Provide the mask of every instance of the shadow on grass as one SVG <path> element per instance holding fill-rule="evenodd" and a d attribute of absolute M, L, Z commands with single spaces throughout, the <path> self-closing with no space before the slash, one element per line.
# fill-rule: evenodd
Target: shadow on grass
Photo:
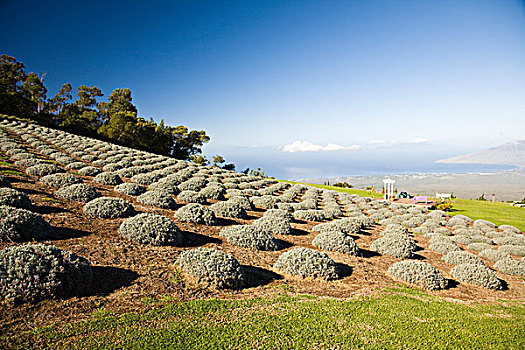
<path fill-rule="evenodd" d="M 252 266 L 246 265 L 241 265 L 245 273 L 246 279 L 246 283 L 245 288 L 257 287 L 266 285 L 274 281 L 283 279 L 282 276 L 272 271 L 259 267 Z"/>

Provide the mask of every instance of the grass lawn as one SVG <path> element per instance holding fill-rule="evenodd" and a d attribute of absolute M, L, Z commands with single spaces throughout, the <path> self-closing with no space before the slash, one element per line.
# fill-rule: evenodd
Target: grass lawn
<path fill-rule="evenodd" d="M 512 207 L 508 203 L 460 199 L 455 199 L 453 203 L 453 210 L 450 214 L 452 215 L 463 214 L 475 220 L 478 219 L 484 219 L 492 222 L 498 225 L 506 224 L 515 226 L 523 232 L 525 232 L 525 208 Z"/>
<path fill-rule="evenodd" d="M 289 181 L 278 180 L 278 181 L 291 183 L 292 184 L 296 184 L 298 183 L 322 189 L 325 189 L 337 191 L 352 194 L 356 194 L 363 197 L 368 197 L 379 198 L 383 197 L 383 194 L 378 192 L 366 190 L 352 189 L 338 187 L 325 185 L 313 184 L 309 184 L 297 182 Z"/>
<path fill-rule="evenodd" d="M 116 316 L 102 309 L 94 313 L 88 321 L 61 326 L 53 325 L 32 331 L 32 347 L 42 348 L 103 349 L 226 349 L 409 349 L 525 349 L 525 305 L 517 302 L 503 302 L 499 304 L 468 304 L 448 302 L 411 288 L 388 288 L 387 294 L 344 301 L 306 296 L 289 297 L 285 296 L 270 299 L 226 300 L 208 300 L 179 303 L 175 301 L 149 312 L 133 313 Z M 23 349 L 30 343 L 17 345 Z"/>

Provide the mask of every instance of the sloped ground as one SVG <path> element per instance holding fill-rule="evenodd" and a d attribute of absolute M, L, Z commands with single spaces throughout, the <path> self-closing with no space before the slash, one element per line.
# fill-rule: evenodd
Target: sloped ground
<path fill-rule="evenodd" d="M 335 252 L 326 253 L 343 268 L 343 278 L 334 281 L 288 276 L 272 267 L 281 253 L 295 247 L 316 248 L 311 244 L 317 233 L 311 228 L 319 223 L 303 221 L 292 222 L 293 235 L 273 235 L 284 243 L 279 251 L 257 251 L 232 245 L 218 235 L 221 228 L 238 224 L 250 224 L 265 213 L 263 209 L 248 212 L 248 219 L 220 218 L 217 227 L 179 222 L 173 218 L 174 211 L 139 204 L 134 196 L 128 196 L 115 191 L 109 186 L 93 181 L 93 177 L 73 173 L 87 184 L 96 188 L 105 196 L 122 198 L 132 203 L 137 211 L 162 214 L 172 219 L 183 232 L 187 243 L 182 247 L 162 247 L 138 244 L 121 236 L 117 231 L 123 219 L 106 219 L 87 217 L 82 210 L 84 204 L 60 199 L 54 195 L 54 189 L 38 182 L 38 177 L 25 174 L 26 168 L 19 166 L 3 151 L 0 170 L 9 180 L 14 188 L 28 194 L 34 207 L 33 211 L 42 215 L 55 229 L 55 239 L 43 242 L 75 253 L 87 259 L 96 267 L 97 283 L 88 296 L 74 297 L 64 300 L 47 300 L 34 304 L 9 305 L 5 303 L 0 305 L 0 321 L 3 336 L 14 342 L 30 337 L 30 330 L 54 323 L 61 324 L 82 319 L 100 309 L 121 313 L 151 309 L 168 302 L 211 298 L 242 299 L 254 297 L 270 297 L 282 294 L 306 294 L 334 298 L 346 298 L 383 293 L 384 288 L 394 286 L 400 283 L 385 274 L 390 265 L 401 260 L 370 251 L 371 244 L 385 227 L 377 224 L 352 235 L 364 256 L 357 257 Z M 173 264 L 181 252 L 196 247 L 209 247 L 230 253 L 244 266 L 248 280 L 248 286 L 240 290 L 208 290 L 195 285 Z M 459 302 L 491 302 L 501 300 L 523 300 L 525 289 L 523 278 L 496 271 L 496 275 L 506 283 L 505 291 L 493 291 L 453 280 L 450 271 L 453 265 L 441 261 L 442 255 L 428 249 L 428 237 L 416 233 L 412 236 L 420 249 L 414 258 L 427 261 L 438 269 L 449 280 L 449 288 L 429 293 L 443 298 Z M 20 138 L 24 131 L 33 131 L 35 137 L 42 134 L 40 129 L 29 130 L 8 124 L 6 129 L 10 138 L 18 142 L 41 159 L 54 160 L 36 149 Z M 0 249 L 25 243 L 0 242 Z M 320 195 L 316 200 L 320 209 L 326 205 Z M 301 203 L 305 189 L 293 202 Z M 486 266 L 493 267 L 493 262 L 484 258 Z M 283 195 L 283 190 L 278 190 L 273 196 Z M 338 199 L 338 206 L 345 208 L 343 201 Z M 61 144 L 52 144 L 59 151 Z M 465 251 L 467 246 L 458 244 Z M 208 201 L 207 207 L 216 201 Z M 129 178 L 123 177 L 124 181 L 130 182 Z M 70 154 L 78 161 L 83 160 Z M 57 163 L 64 170 L 70 170 Z"/>

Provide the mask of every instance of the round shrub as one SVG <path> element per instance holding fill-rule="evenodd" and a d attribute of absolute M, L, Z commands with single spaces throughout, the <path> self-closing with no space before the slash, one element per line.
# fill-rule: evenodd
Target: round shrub
<path fill-rule="evenodd" d="M 131 216 L 135 214 L 135 210 L 131 204 L 123 199 L 118 198 L 106 197 L 101 197 L 93 200 L 84 205 L 83 211 L 87 215 L 94 217 L 107 218 L 122 218 Z"/>
<path fill-rule="evenodd" d="M 400 234 L 390 234 L 390 235 L 379 238 L 372 243 L 370 247 L 371 251 L 376 251 L 383 254 L 398 258 L 411 258 L 414 254 L 417 247 L 415 243 L 409 236 Z"/>
<path fill-rule="evenodd" d="M 270 251 L 279 249 L 277 242 L 270 232 L 263 230 L 256 226 L 248 225 L 237 225 L 223 228 L 220 232 L 220 236 L 225 238 L 230 243 L 237 246 L 257 250 Z"/>
<path fill-rule="evenodd" d="M 142 213 L 130 218 L 125 219 L 122 223 L 118 231 L 122 235 L 135 242 L 143 244 L 148 244 L 156 246 L 176 245 L 180 245 L 183 240 L 182 234 L 178 227 L 168 218 L 166 216 L 148 213 Z"/>
<path fill-rule="evenodd" d="M 525 257 L 525 246 L 511 245 L 502 245 L 498 250 L 499 252 L 514 255 L 521 257 Z"/>
<path fill-rule="evenodd" d="M 197 203 L 202 204 L 206 203 L 206 198 L 199 192 L 189 190 L 187 191 L 181 191 L 177 197 L 179 201 L 189 203 Z"/>
<path fill-rule="evenodd" d="M 481 258 L 469 252 L 463 251 L 453 251 L 446 254 L 442 257 L 442 260 L 448 263 L 457 265 L 460 264 L 475 264 L 484 265 L 484 263 Z"/>
<path fill-rule="evenodd" d="M 451 269 L 450 273 L 455 279 L 459 281 L 476 285 L 486 288 L 490 289 L 499 290 L 503 288 L 501 281 L 497 277 L 493 271 L 487 267 L 483 265 L 470 263 L 461 263 Z"/>
<path fill-rule="evenodd" d="M 380 233 L 381 235 L 385 235 L 387 233 L 395 233 L 407 235 L 409 234 L 409 230 L 407 228 L 400 224 L 392 223 L 394 224 L 388 224 L 385 229 L 385 230 Z"/>
<path fill-rule="evenodd" d="M 486 249 L 490 249 L 492 245 L 484 243 L 479 243 L 475 242 L 468 245 L 467 245 L 466 249 L 475 251 L 480 252 Z"/>
<path fill-rule="evenodd" d="M 41 163 L 27 168 L 26 171 L 27 174 L 40 177 L 61 172 L 63 170 L 61 169 L 55 165 L 50 163 Z"/>
<path fill-rule="evenodd" d="M 360 252 L 354 239 L 340 231 L 326 231 L 328 232 L 323 232 L 317 235 L 312 242 L 313 245 L 321 249 L 329 251 L 334 251 L 355 256 L 359 256 Z"/>
<path fill-rule="evenodd" d="M 478 219 L 474 221 L 473 225 L 476 226 L 487 226 L 491 228 L 495 228 L 498 226 L 493 223 L 489 221 L 482 219 Z"/>
<path fill-rule="evenodd" d="M 39 181 L 45 185 L 52 187 L 58 188 L 74 184 L 80 183 L 83 181 L 72 174 L 64 173 L 57 173 L 55 174 L 47 175 L 40 178 Z"/>
<path fill-rule="evenodd" d="M 275 217 L 284 219 L 290 222 L 293 220 L 293 216 L 289 213 L 291 212 L 281 209 L 269 209 L 264 212 L 263 217 Z"/>
<path fill-rule="evenodd" d="M 444 242 L 437 242 L 429 245 L 429 249 L 438 253 L 442 254 L 446 254 L 450 252 L 456 251 L 460 251 L 461 249 L 455 244 L 451 242 L 450 243 Z"/>
<path fill-rule="evenodd" d="M 114 163 L 111 163 L 104 165 L 102 169 L 106 172 L 114 172 L 119 170 L 122 169 L 122 166 L 119 165 Z"/>
<path fill-rule="evenodd" d="M 61 198 L 72 201 L 82 202 L 86 203 L 92 200 L 101 196 L 101 193 L 95 188 L 86 184 L 72 184 L 74 185 L 65 186 L 56 191 L 55 195 Z"/>
<path fill-rule="evenodd" d="M 278 197 L 277 197 L 270 195 L 265 195 L 258 197 L 254 197 L 252 198 L 252 202 L 255 207 L 257 207 L 265 209 L 273 209 L 279 201 Z"/>
<path fill-rule="evenodd" d="M 289 221 L 285 218 L 274 216 L 266 216 L 253 221 L 253 225 L 265 231 L 266 231 L 278 234 L 286 235 L 291 234 L 292 228 Z"/>
<path fill-rule="evenodd" d="M 149 185 L 159 180 L 162 176 L 157 173 L 152 172 L 148 173 L 143 173 L 135 175 L 131 177 L 131 181 L 143 185 Z"/>
<path fill-rule="evenodd" d="M 400 280 L 417 286 L 429 290 L 435 290 L 444 289 L 447 285 L 447 281 L 439 271 L 439 270 L 427 262 L 408 260 L 404 260 L 393 264 L 387 271 L 389 275 Z"/>
<path fill-rule="evenodd" d="M 142 204 L 147 205 L 153 206 L 164 209 L 169 209 L 173 210 L 177 208 L 176 202 L 175 201 L 168 192 L 160 190 L 151 190 L 153 191 L 148 191 L 142 194 L 137 197 L 137 201 Z"/>
<path fill-rule="evenodd" d="M 497 237 L 493 239 L 493 243 L 500 245 L 510 245 L 525 246 L 525 238 L 521 237 L 509 236 L 505 236 L 501 237 Z"/>
<path fill-rule="evenodd" d="M 10 188 L 6 187 L 0 187 L 0 206 L 10 206 L 25 209 L 31 210 L 32 206 L 31 202 L 28 196 L 24 193 L 15 189 Z"/>
<path fill-rule="evenodd" d="M 451 238 L 455 243 L 467 245 L 473 243 L 474 243 L 474 241 L 472 237 L 465 235 L 455 235 L 457 236 L 452 236 Z"/>
<path fill-rule="evenodd" d="M 456 215 L 451 218 L 450 217 L 449 224 L 452 225 L 453 225 L 457 223 L 465 223 L 470 224 L 468 223 L 473 223 L 474 221 L 468 217 L 464 215 L 458 214 L 460 215 Z"/>
<path fill-rule="evenodd" d="M 245 277 L 243 269 L 237 260 L 230 255 L 218 250 L 207 248 L 198 248 L 181 253 L 175 263 L 186 273 L 196 279 L 198 283 L 203 285 L 208 288 L 218 289 L 229 288 L 233 289 L 242 287 L 245 282 Z"/>
<path fill-rule="evenodd" d="M 90 166 L 86 166 L 76 171 L 78 172 L 78 173 L 85 176 L 95 176 L 100 173 L 102 172 L 102 170 L 96 167 Z"/>
<path fill-rule="evenodd" d="M 178 221 L 188 222 L 207 225 L 215 225 L 217 220 L 216 219 L 214 212 L 210 209 L 200 204 L 196 203 L 190 203 L 178 209 L 174 216 Z"/>
<path fill-rule="evenodd" d="M 0 294 L 2 298 L 16 302 L 27 301 L 33 302 L 51 298 L 64 298 L 84 294 L 86 289 L 91 285 L 93 276 L 91 266 L 87 260 L 73 253 L 50 246 L 30 244 L 26 245 L 9 247 L 0 251 Z"/>
<path fill-rule="evenodd" d="M 117 192 L 133 196 L 137 196 L 142 194 L 146 192 L 146 187 L 137 184 L 131 183 L 123 183 L 114 187 L 114 190 Z"/>
<path fill-rule="evenodd" d="M 100 173 L 94 177 L 94 181 L 106 185 L 110 185 L 115 186 L 123 183 L 122 179 L 116 174 L 109 172 L 102 172 Z"/>
<path fill-rule="evenodd" d="M 216 216 L 220 217 L 235 218 L 246 218 L 247 214 L 245 210 L 240 204 L 231 200 L 227 200 L 229 201 L 218 202 L 210 206 L 210 209 L 214 212 Z"/>
<path fill-rule="evenodd" d="M 479 254 L 480 257 L 487 258 L 492 261 L 495 262 L 501 259 L 507 258 L 511 258 L 508 254 L 501 252 L 492 248 L 487 248 L 489 249 L 482 250 Z"/>
<path fill-rule="evenodd" d="M 322 278 L 328 280 L 338 279 L 340 274 L 336 264 L 326 253 L 307 248 L 300 247 L 294 248 L 280 255 L 273 268 L 279 269 L 290 275 L 297 275 L 303 277 L 307 277 Z"/>
<path fill-rule="evenodd" d="M 73 162 L 66 165 L 66 168 L 74 170 L 77 170 L 86 167 L 86 164 L 83 162 Z"/>
<path fill-rule="evenodd" d="M 237 195 L 235 196 L 230 196 L 232 197 L 227 200 L 231 203 L 234 203 L 238 205 L 243 209 L 246 211 L 250 211 L 254 209 L 252 204 L 248 197 L 247 197 L 243 195 Z"/>
<path fill-rule="evenodd" d="M 224 200 L 225 199 L 226 191 L 224 187 L 222 186 L 208 186 L 204 188 L 200 191 L 201 195 L 208 199 L 220 200 Z"/>
<path fill-rule="evenodd" d="M 321 210 L 296 210 L 293 214 L 294 218 L 296 219 L 300 219 L 304 220 L 317 222 L 324 221 L 325 219 L 325 215 L 323 211 Z"/>
<path fill-rule="evenodd" d="M 11 184 L 7 177 L 0 175 L 0 187 L 3 188 L 11 188 Z"/>
<path fill-rule="evenodd" d="M 518 234 L 522 233 L 521 232 L 519 229 L 514 226 L 508 225 L 502 225 L 498 227 L 498 228 L 504 231 L 509 231 Z"/>
<path fill-rule="evenodd" d="M 190 179 L 179 184 L 178 187 L 180 191 L 184 191 L 188 190 L 199 191 L 206 185 L 206 181 L 205 181 L 201 179 Z"/>
<path fill-rule="evenodd" d="M 518 276 L 525 277 L 525 261 L 518 261 L 510 257 L 506 257 L 495 261 L 494 268 L 504 273 Z"/>
<path fill-rule="evenodd" d="M 32 158 L 27 158 L 29 159 L 20 160 L 15 162 L 15 165 L 20 166 L 26 168 L 39 164 L 41 164 L 45 163 L 42 159 Z"/>
<path fill-rule="evenodd" d="M 27 210 L 8 206 L 0 206 L 0 241 L 15 241 L 17 242 L 35 240 L 42 240 L 50 237 L 52 230 L 51 226 L 40 215 Z"/>

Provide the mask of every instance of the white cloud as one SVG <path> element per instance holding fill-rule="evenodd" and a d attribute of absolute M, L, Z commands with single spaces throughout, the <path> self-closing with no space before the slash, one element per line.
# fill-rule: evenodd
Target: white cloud
<path fill-rule="evenodd" d="M 288 152 L 292 153 L 297 152 L 308 152 L 333 151 L 354 150 L 358 150 L 362 148 L 357 145 L 353 145 L 348 147 L 340 145 L 333 143 L 329 143 L 324 146 L 317 144 L 312 143 L 308 141 L 295 141 L 290 144 L 286 145 L 281 148 L 283 152 Z"/>
<path fill-rule="evenodd" d="M 384 140 L 370 140 L 369 143 L 372 144 L 385 144 L 388 142 Z"/>
<path fill-rule="evenodd" d="M 421 138 L 417 138 L 407 141 L 407 143 L 418 144 L 422 143 L 426 143 L 428 140 L 429 139 Z"/>

